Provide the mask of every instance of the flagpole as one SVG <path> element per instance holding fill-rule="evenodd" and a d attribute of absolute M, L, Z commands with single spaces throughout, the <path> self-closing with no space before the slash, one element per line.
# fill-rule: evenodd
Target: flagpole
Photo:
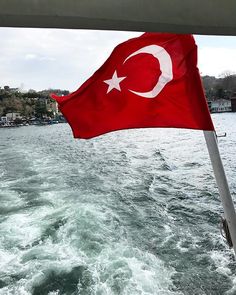
<path fill-rule="evenodd" d="M 204 135 L 206 142 L 209 154 L 213 169 L 216 181 L 220 195 L 223 207 L 225 218 L 228 224 L 229 231 L 231 236 L 234 252 L 236 257 L 236 215 L 234 206 L 232 198 L 230 193 L 228 184 L 224 169 L 220 155 L 217 142 L 216 135 L 214 131 L 204 131 Z"/>

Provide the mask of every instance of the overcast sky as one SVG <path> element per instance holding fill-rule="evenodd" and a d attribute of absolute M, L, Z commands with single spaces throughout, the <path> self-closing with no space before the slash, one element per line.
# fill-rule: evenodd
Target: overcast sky
<path fill-rule="evenodd" d="M 138 36 L 142 33 L 107 31 L 75 30 L 41 29 L 0 28 L 0 87 L 7 85 L 11 87 L 20 87 L 25 90 L 32 89 L 39 90 L 51 88 L 55 88 L 66 89 L 70 91 L 74 91 L 96 70 L 100 67 L 110 54 L 113 48 L 118 44 L 132 37 Z M 198 66 L 202 75 L 210 75 L 219 76 L 222 72 L 227 71 L 236 72 L 236 37 L 194 36 L 199 49 L 199 59 Z"/>

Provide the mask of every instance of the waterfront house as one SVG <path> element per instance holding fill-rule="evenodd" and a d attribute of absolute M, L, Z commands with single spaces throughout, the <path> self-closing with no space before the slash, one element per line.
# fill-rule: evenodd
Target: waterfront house
<path fill-rule="evenodd" d="M 13 121 L 17 119 L 21 119 L 21 114 L 17 112 L 9 112 L 11 113 L 7 113 L 6 116 L 7 120 L 9 121 Z"/>
<path fill-rule="evenodd" d="M 231 100 L 225 99 L 216 99 L 218 100 L 211 101 L 210 107 L 210 111 L 213 113 L 226 112 L 231 112 L 232 110 L 231 104 Z"/>
<path fill-rule="evenodd" d="M 231 104 L 232 112 L 236 112 L 236 92 L 235 92 L 232 97 L 231 100 Z"/>
<path fill-rule="evenodd" d="M 0 123 L 3 124 L 7 123 L 8 122 L 8 118 L 6 116 L 2 116 L 1 118 L 0 116 Z"/>
<path fill-rule="evenodd" d="M 54 116 L 58 115 L 59 111 L 58 110 L 58 105 L 56 101 L 52 101 L 51 99 L 46 99 L 46 107 L 47 111 L 51 112 L 53 115 Z"/>

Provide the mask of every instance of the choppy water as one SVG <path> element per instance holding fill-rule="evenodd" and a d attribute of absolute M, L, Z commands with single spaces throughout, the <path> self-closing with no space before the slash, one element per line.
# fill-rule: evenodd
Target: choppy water
<path fill-rule="evenodd" d="M 156 294 L 160 295 L 179 294 L 236 294 L 236 269 L 232 254 L 220 234 L 219 225 L 222 208 L 209 160 L 202 132 L 197 131 L 162 129 L 129 130 L 112 133 L 87 141 L 73 139 L 68 124 L 40 127 L 32 126 L 13 129 L 0 129 L 0 294 L 31 294 L 35 295 L 78 294 L 110 295 L 115 294 L 143 295 Z M 233 198 L 236 199 L 236 114 L 216 114 L 213 118 L 219 133 L 227 132 L 227 137 L 218 139 Z"/>

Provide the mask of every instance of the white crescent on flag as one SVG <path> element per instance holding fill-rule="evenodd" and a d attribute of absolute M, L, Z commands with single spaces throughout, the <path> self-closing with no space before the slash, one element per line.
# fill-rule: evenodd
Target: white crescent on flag
<path fill-rule="evenodd" d="M 153 55 L 159 62 L 160 66 L 161 74 L 154 88 L 147 92 L 139 92 L 132 90 L 129 89 L 129 91 L 139 96 L 145 97 L 148 98 L 153 98 L 155 97 L 161 92 L 165 85 L 173 79 L 172 62 L 171 58 L 167 51 L 162 47 L 157 45 L 150 45 L 143 47 L 130 55 L 125 59 L 124 63 L 129 59 L 134 56 L 141 53 L 145 53 Z"/>

